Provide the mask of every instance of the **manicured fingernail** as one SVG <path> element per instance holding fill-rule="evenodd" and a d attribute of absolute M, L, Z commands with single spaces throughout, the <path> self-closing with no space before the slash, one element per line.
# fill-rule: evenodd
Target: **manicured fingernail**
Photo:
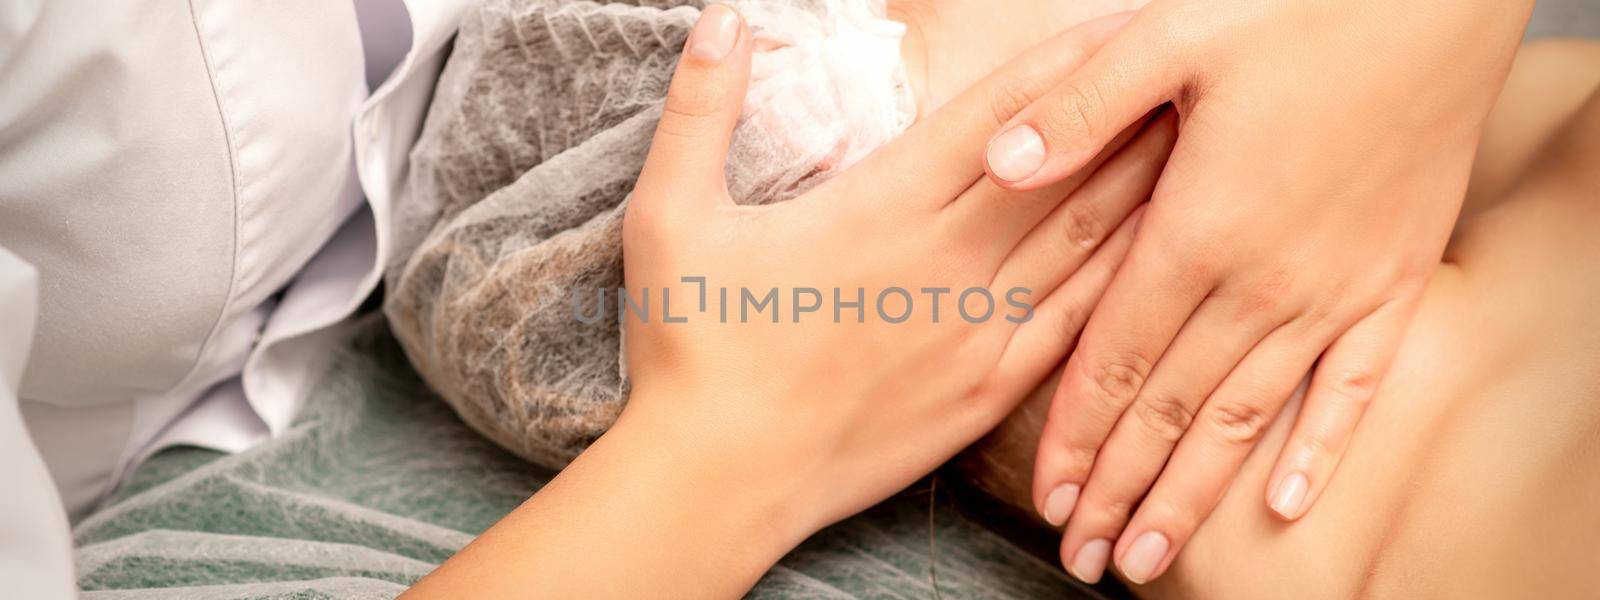
<path fill-rule="evenodd" d="M 986 151 L 986 161 L 991 171 L 996 177 L 1009 182 L 1019 182 L 1031 176 L 1041 168 L 1045 159 L 1045 147 L 1043 139 L 1035 129 L 1027 125 L 1019 125 L 1004 132 L 992 139 Z"/>
<path fill-rule="evenodd" d="M 1068 568 L 1069 573 L 1086 583 L 1094 584 L 1100 580 L 1107 564 L 1111 548 L 1111 541 L 1103 539 L 1097 539 L 1086 543 L 1079 549 Z"/>
<path fill-rule="evenodd" d="M 1144 584 L 1153 578 L 1165 557 L 1169 548 L 1169 542 L 1163 534 L 1155 531 L 1148 531 L 1139 536 L 1128 549 L 1120 561 L 1123 574 L 1135 584 Z"/>
<path fill-rule="evenodd" d="M 1296 519 L 1300 514 L 1308 489 L 1308 480 L 1301 472 L 1295 472 L 1281 479 L 1272 497 L 1270 505 L 1272 509 L 1285 519 Z"/>
<path fill-rule="evenodd" d="M 1072 511 L 1078 498 L 1080 487 L 1075 484 L 1063 484 L 1052 490 L 1046 498 L 1043 515 L 1047 522 L 1054 526 L 1058 527 L 1063 525 Z"/>
<path fill-rule="evenodd" d="M 686 53 L 691 57 L 699 60 L 711 62 L 720 61 L 731 52 L 738 38 L 740 30 L 740 19 L 735 11 L 727 6 L 718 3 L 705 8 L 689 36 Z"/>

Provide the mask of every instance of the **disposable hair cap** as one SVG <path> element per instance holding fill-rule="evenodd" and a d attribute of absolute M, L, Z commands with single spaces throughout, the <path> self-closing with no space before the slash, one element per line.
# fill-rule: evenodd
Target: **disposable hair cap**
<path fill-rule="evenodd" d="M 391 218 L 395 236 L 387 257 L 385 314 L 414 366 L 467 423 L 505 448 L 536 464 L 562 468 L 615 421 L 629 392 L 617 319 L 587 325 L 574 317 L 573 290 L 615 290 L 623 285 L 621 227 L 625 204 L 644 159 L 677 58 L 703 3 L 650 0 L 604 3 L 558 0 L 487 0 L 467 13 L 436 91 Z M 882 0 L 744 0 L 731 2 L 744 16 L 758 38 L 750 88 L 728 158 L 727 183 L 734 200 L 745 205 L 789 200 L 856 162 L 909 126 L 916 111 L 898 50 L 904 26 L 884 18 Z"/>

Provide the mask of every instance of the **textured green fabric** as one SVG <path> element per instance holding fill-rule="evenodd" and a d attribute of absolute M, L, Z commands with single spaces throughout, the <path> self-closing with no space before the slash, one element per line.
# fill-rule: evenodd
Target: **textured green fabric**
<path fill-rule="evenodd" d="M 500 450 L 468 428 L 416 378 L 380 324 L 356 326 L 352 350 L 335 361 L 290 433 L 247 452 L 229 456 L 190 448 L 164 451 L 141 468 L 113 504 L 76 526 L 78 578 L 88 597 L 301 598 L 392 597 L 533 493 L 552 473 L 531 466 Z M 752 591 L 752 597 L 867 598 L 934 598 L 933 555 L 939 596 L 946 598 L 1074 598 L 1086 593 L 1059 571 L 955 511 L 946 501 L 937 504 L 930 531 L 929 495 L 925 484 L 813 537 L 774 568 Z"/>

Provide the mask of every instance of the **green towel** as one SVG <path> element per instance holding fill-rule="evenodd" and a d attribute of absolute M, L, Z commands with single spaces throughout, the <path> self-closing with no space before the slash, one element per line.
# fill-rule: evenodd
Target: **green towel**
<path fill-rule="evenodd" d="M 191 448 L 169 449 L 145 463 L 110 505 L 74 528 L 79 585 L 89 598 L 386 598 L 396 595 L 536 491 L 554 473 L 527 464 L 478 436 L 420 382 L 380 323 L 370 319 L 353 328 L 351 350 L 336 359 L 290 432 L 242 454 L 227 455 Z M 866 512 L 817 534 L 779 563 L 751 591 L 752 598 L 935 598 L 960 598 L 1071 598 L 1094 597 L 1060 571 L 957 511 L 950 501 L 932 502 L 925 482 Z"/>

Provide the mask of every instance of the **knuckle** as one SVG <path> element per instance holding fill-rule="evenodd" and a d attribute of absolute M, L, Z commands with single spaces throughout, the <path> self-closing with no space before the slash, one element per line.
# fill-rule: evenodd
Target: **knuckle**
<path fill-rule="evenodd" d="M 1264 432 L 1269 421 L 1267 411 L 1254 404 L 1245 402 L 1220 402 L 1208 412 L 1209 425 L 1223 442 L 1232 444 L 1249 446 L 1258 441 Z"/>
<path fill-rule="evenodd" d="M 1315 308 L 1311 306 L 1306 306 L 1290 317 L 1279 327 L 1282 334 L 1297 340 L 1304 340 L 1308 343 L 1312 340 L 1321 340 L 1325 346 L 1331 344 L 1335 335 L 1334 328 L 1330 322 L 1319 317 Z"/>
<path fill-rule="evenodd" d="M 1147 221 L 1147 226 L 1161 230 L 1161 235 L 1154 238 L 1157 250 L 1161 256 L 1200 278 L 1208 280 L 1216 279 L 1222 272 L 1225 264 L 1225 246 L 1218 240 L 1218 236 L 1207 233 L 1207 227 L 1193 227 L 1175 223 L 1162 222 L 1158 223 Z M 1147 212 L 1146 220 L 1151 218 Z"/>
<path fill-rule="evenodd" d="M 1178 247 L 1169 246 L 1168 252 L 1177 257 L 1175 261 L 1185 272 L 1192 273 L 1198 278 L 1208 281 L 1215 281 L 1221 278 L 1225 270 L 1226 261 L 1220 256 L 1211 241 L 1203 241 L 1191 244 L 1187 244 L 1180 247 L 1188 249 L 1187 253 L 1178 252 Z"/>
<path fill-rule="evenodd" d="M 1088 374 L 1096 397 L 1103 402 L 1116 403 L 1119 409 L 1132 400 L 1142 386 L 1150 367 L 1148 361 L 1134 353 L 1107 353 L 1092 361 Z"/>
<path fill-rule="evenodd" d="M 1251 287 L 1250 291 L 1245 292 L 1241 301 L 1241 309 L 1248 315 L 1254 316 L 1272 311 L 1275 307 L 1283 303 L 1283 286 L 1273 281 L 1268 281 Z"/>
<path fill-rule="evenodd" d="M 1061 206 L 1065 213 L 1062 236 L 1074 248 L 1085 251 L 1092 250 L 1099 245 L 1105 235 L 1106 229 L 1106 223 L 1093 209 L 1070 201 Z"/>
<path fill-rule="evenodd" d="M 1363 410 L 1375 393 L 1379 379 L 1377 375 L 1367 370 L 1356 370 L 1336 373 L 1331 376 L 1326 387 L 1333 401 L 1339 403 L 1339 408 Z"/>
<path fill-rule="evenodd" d="M 665 140 L 692 140 L 700 138 L 706 127 L 706 117 L 689 116 L 685 113 L 679 113 L 675 114 L 671 111 L 664 110 L 663 117 L 659 122 L 656 129 L 654 139 L 658 141 Z"/>
<path fill-rule="evenodd" d="M 697 136 L 715 123 L 722 106 L 722 92 L 707 86 L 673 86 L 662 107 L 662 116 L 657 129 L 658 135 L 689 137 Z"/>
<path fill-rule="evenodd" d="M 1352 297 L 1358 297 L 1351 293 L 1351 286 L 1349 282 L 1341 281 L 1326 282 L 1326 291 L 1320 294 L 1318 298 L 1310 299 L 1304 302 L 1306 307 L 1301 317 L 1313 331 L 1321 332 L 1328 329 L 1337 328 L 1346 314 L 1350 312 L 1350 305 Z"/>
<path fill-rule="evenodd" d="M 1300 454 L 1310 457 L 1317 457 L 1331 455 L 1334 446 L 1328 438 L 1326 432 L 1308 432 L 1301 435 L 1295 440 L 1295 444 Z"/>
<path fill-rule="evenodd" d="M 667 113 L 677 116 L 691 118 L 703 118 L 717 113 L 717 109 L 722 103 L 721 99 L 726 95 L 722 86 L 713 81 L 685 82 L 680 81 L 678 85 L 670 86 L 662 109 Z"/>
<path fill-rule="evenodd" d="M 1237 308 L 1242 317 L 1276 316 L 1280 312 L 1280 308 L 1286 303 L 1287 295 L 1292 288 L 1291 273 L 1286 269 L 1273 267 L 1269 269 L 1261 278 L 1246 285 L 1236 295 Z"/>
<path fill-rule="evenodd" d="M 1332 334 L 1330 330 L 1336 326 L 1335 317 L 1339 312 L 1341 296 L 1335 296 L 1330 294 L 1327 298 L 1310 301 L 1299 316 L 1298 320 L 1303 322 L 1308 333 L 1317 334 Z"/>
<path fill-rule="evenodd" d="M 1164 394 L 1157 394 L 1144 397 L 1135 405 L 1135 413 L 1145 427 L 1163 441 L 1175 444 L 1188 429 L 1194 418 L 1194 411 L 1184 402 L 1175 396 Z"/>
<path fill-rule="evenodd" d="M 999 83 L 988 96 L 990 109 L 995 123 L 1000 124 L 1007 123 L 1014 116 L 1021 112 L 1033 102 L 1035 95 L 1032 90 L 1036 89 L 1036 85 L 1026 78 L 1019 77 Z"/>
<path fill-rule="evenodd" d="M 1252 286 L 1248 289 L 1235 294 L 1234 301 L 1235 321 L 1241 321 L 1252 320 L 1269 316 L 1276 312 L 1276 308 L 1282 303 L 1283 299 L 1267 288 Z"/>
<path fill-rule="evenodd" d="M 1097 85 L 1091 81 L 1078 81 L 1065 84 L 1054 97 L 1053 109 L 1048 111 L 1042 124 L 1047 131 L 1046 138 L 1054 136 L 1058 139 L 1080 139 L 1092 137 L 1103 117 L 1104 109 L 1104 99 Z"/>

